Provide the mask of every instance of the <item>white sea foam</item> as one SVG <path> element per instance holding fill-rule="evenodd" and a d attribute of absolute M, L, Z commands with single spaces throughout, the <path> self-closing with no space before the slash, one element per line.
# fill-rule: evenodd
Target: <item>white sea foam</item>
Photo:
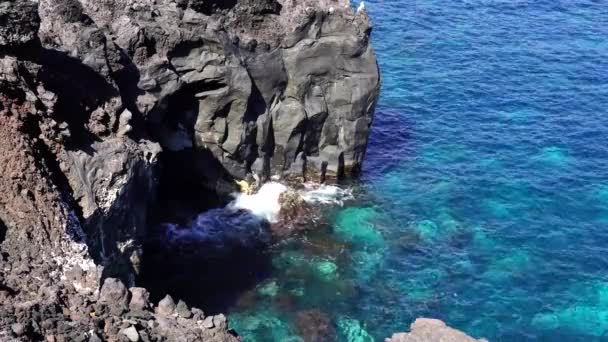
<path fill-rule="evenodd" d="M 279 200 L 280 195 L 288 190 L 288 187 L 278 182 L 273 181 L 263 185 L 257 193 L 253 194 L 248 194 L 240 193 L 235 196 L 235 200 L 228 205 L 228 208 L 249 210 L 253 214 L 266 220 L 272 223 L 276 223 L 281 209 L 281 204 Z M 303 189 L 297 192 L 305 202 L 313 204 L 324 204 L 343 205 L 345 201 L 353 199 L 353 195 L 351 189 L 344 189 L 337 186 L 312 183 L 305 183 Z"/>
<path fill-rule="evenodd" d="M 309 203 L 332 204 L 343 205 L 345 201 L 353 199 L 353 195 L 351 189 L 344 189 L 337 186 L 311 183 L 307 183 L 303 185 L 305 189 L 301 191 L 300 194 L 304 200 Z"/>
<path fill-rule="evenodd" d="M 243 209 L 249 210 L 255 215 L 263 218 L 272 223 L 276 222 L 281 208 L 279 201 L 279 198 L 282 193 L 288 190 L 286 186 L 277 182 L 268 182 L 261 187 L 257 193 L 249 195 L 247 194 L 237 194 L 235 200 L 228 205 L 232 208 Z"/>

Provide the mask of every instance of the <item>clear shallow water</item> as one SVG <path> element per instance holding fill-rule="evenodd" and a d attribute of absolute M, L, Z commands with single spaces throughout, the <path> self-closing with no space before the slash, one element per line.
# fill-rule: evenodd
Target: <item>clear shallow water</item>
<path fill-rule="evenodd" d="M 230 313 L 231 325 L 248 341 L 300 341 L 302 310 L 318 309 L 329 317 L 338 341 L 380 341 L 394 332 L 406 330 L 417 316 L 436 317 L 474 336 L 497 341 L 608 341 L 608 2 L 583 0 L 494 1 L 486 0 L 368 0 L 366 4 L 375 24 L 373 40 L 383 75 L 383 89 L 361 184 L 354 201 L 326 211 L 328 223 L 300 240 L 287 242 L 272 251 L 273 274 L 241 297 Z"/>

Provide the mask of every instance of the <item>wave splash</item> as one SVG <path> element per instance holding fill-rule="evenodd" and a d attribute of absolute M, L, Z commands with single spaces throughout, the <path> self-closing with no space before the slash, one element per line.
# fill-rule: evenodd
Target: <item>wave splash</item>
<path fill-rule="evenodd" d="M 315 204 L 331 204 L 343 206 L 346 201 L 354 199 L 352 190 L 348 188 L 344 189 L 334 185 L 330 185 L 311 183 L 304 183 L 304 189 L 299 192 L 303 200 L 308 203 Z"/>
<path fill-rule="evenodd" d="M 244 209 L 259 217 L 264 219 L 271 223 L 277 223 L 281 209 L 281 194 L 288 192 L 293 192 L 305 202 L 310 204 L 333 205 L 343 206 L 345 201 L 353 199 L 354 197 L 350 189 L 344 189 L 334 185 L 329 185 L 313 183 L 307 183 L 303 184 L 303 188 L 299 190 L 294 190 L 278 182 L 270 182 L 264 184 L 257 193 L 251 194 L 237 194 L 235 200 L 228 205 L 228 208 L 235 209 Z"/>
<path fill-rule="evenodd" d="M 257 193 L 251 194 L 245 194 L 243 193 L 237 194 L 235 200 L 228 205 L 228 208 L 233 209 L 244 209 L 249 211 L 253 214 L 266 220 L 271 223 L 276 223 L 281 209 L 280 198 L 281 195 L 288 190 L 287 186 L 277 182 L 268 182 L 261 187 Z"/>
<path fill-rule="evenodd" d="M 278 182 L 267 182 L 255 193 L 251 194 L 239 193 L 234 195 L 235 199 L 225 207 L 214 209 L 201 213 L 187 225 L 183 226 L 172 224 L 165 224 L 165 237 L 170 246 L 182 248 L 187 245 L 189 250 L 203 249 L 207 251 L 221 251 L 225 253 L 236 248 L 259 248 L 270 243 L 272 239 L 270 225 L 278 223 L 281 215 L 281 195 L 289 193 L 298 197 L 306 204 L 313 206 L 342 205 L 347 201 L 354 198 L 351 190 L 332 185 L 305 183 L 301 189 L 296 190 Z"/>

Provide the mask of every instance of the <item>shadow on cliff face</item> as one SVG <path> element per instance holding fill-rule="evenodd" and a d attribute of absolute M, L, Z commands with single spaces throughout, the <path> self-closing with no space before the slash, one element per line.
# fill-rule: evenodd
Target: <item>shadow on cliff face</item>
<path fill-rule="evenodd" d="M 231 9 L 236 6 L 238 0 L 191 0 L 191 7 L 195 10 L 207 15 L 210 15 L 218 11 Z"/>
<path fill-rule="evenodd" d="M 234 179 L 221 163 L 210 150 L 195 146 L 195 127 L 199 110 L 199 100 L 196 96 L 197 93 L 219 89 L 226 86 L 220 82 L 198 82 L 187 85 L 170 96 L 166 101 L 166 111 L 154 113 L 155 118 L 150 126 L 152 133 L 163 148 L 160 158 L 161 167 L 159 180 L 158 205 L 152 218 L 152 222 L 173 222 L 186 223 L 202 211 L 227 204 L 232 199 L 228 196 L 236 190 Z"/>
<path fill-rule="evenodd" d="M 220 81 L 190 83 L 167 97 L 163 112 L 154 113 L 155 118 L 150 130 L 163 147 L 163 151 L 159 157 L 161 168 L 160 172 L 157 204 L 150 214 L 141 272 L 137 282 L 149 290 L 154 301 L 161 300 L 167 293 L 194 306 L 204 308 L 206 314 L 220 313 L 225 311 L 241 293 L 248 290 L 269 274 L 271 263 L 265 252 L 270 242 L 269 226 L 266 222 L 246 211 L 221 208 L 234 198 L 229 195 L 236 191 L 234 178 L 210 150 L 195 146 L 195 127 L 199 111 L 200 101 L 196 94 L 222 89 L 227 86 Z M 230 108 L 230 102 L 224 109 L 220 108 L 216 114 L 221 117 L 226 116 Z"/>
<path fill-rule="evenodd" d="M 6 237 L 7 229 L 7 228 L 3 221 L 1 219 L 0 221 L 0 246 L 4 241 Z"/>
<path fill-rule="evenodd" d="M 66 142 L 67 149 L 76 149 L 90 152 L 90 145 L 95 141 L 100 141 L 99 137 L 92 133 L 91 130 L 100 135 L 108 134 L 111 132 L 102 131 L 101 127 L 108 126 L 112 120 L 117 119 L 104 115 L 93 119 L 99 122 L 98 128 L 92 125 L 92 108 L 99 108 L 107 101 L 118 95 L 118 91 L 106 80 L 95 71 L 78 59 L 71 57 L 63 52 L 40 47 L 36 47 L 37 52 L 26 54 L 26 56 L 36 56 L 33 60 L 43 65 L 37 76 L 46 88 L 57 96 L 57 101 L 53 109 L 55 117 L 58 122 L 66 122 L 69 128 L 69 138 Z M 71 70 L 67 74 L 65 70 Z"/>
<path fill-rule="evenodd" d="M 235 191 L 233 180 L 213 155 L 208 151 L 189 148 L 175 152 L 163 152 L 160 158 L 162 166 L 160 181 L 158 210 L 154 211 L 153 222 L 171 222 L 186 223 L 199 213 L 205 210 L 225 205 L 232 199 L 226 195 Z"/>
<path fill-rule="evenodd" d="M 145 256 L 140 281 L 151 293 L 153 300 L 159 300 L 168 293 L 175 298 L 181 299 L 194 306 L 204 308 L 206 314 L 220 313 L 232 306 L 241 293 L 251 289 L 260 281 L 269 276 L 272 262 L 266 252 L 271 240 L 268 223 L 245 210 L 221 209 L 214 209 L 201 214 L 186 225 L 177 225 L 167 224 L 157 226 L 152 234 L 156 237 L 147 241 L 145 248 Z"/>

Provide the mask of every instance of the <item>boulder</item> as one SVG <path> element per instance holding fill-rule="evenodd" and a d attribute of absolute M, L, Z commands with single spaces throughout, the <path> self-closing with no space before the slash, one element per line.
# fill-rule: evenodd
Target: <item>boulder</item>
<path fill-rule="evenodd" d="M 150 299 L 149 301 L 150 294 L 145 288 L 137 287 L 133 287 L 129 289 L 131 295 L 131 299 L 128 307 L 132 310 L 144 310 L 150 308 Z"/>
<path fill-rule="evenodd" d="M 156 312 L 159 314 L 167 316 L 171 315 L 175 312 L 176 308 L 176 305 L 173 299 L 170 295 L 166 295 L 159 303 Z"/>
<path fill-rule="evenodd" d="M 129 299 L 129 293 L 127 289 L 123 283 L 119 280 L 114 278 L 107 278 L 104 282 L 101 288 L 99 296 L 99 302 L 111 306 L 115 306 L 126 307 L 128 303 Z"/>
<path fill-rule="evenodd" d="M 187 319 L 192 317 L 192 313 L 185 302 L 181 300 L 179 300 L 177 305 L 176 306 L 176 313 L 177 313 L 179 317 L 185 318 Z"/>
<path fill-rule="evenodd" d="M 122 330 L 121 333 L 127 337 L 131 342 L 137 342 L 141 339 L 137 330 L 134 326 L 129 326 L 131 327 Z"/>
<path fill-rule="evenodd" d="M 395 333 L 392 337 L 385 339 L 385 342 L 429 342 L 433 341 L 452 342 L 488 342 L 484 339 L 475 339 L 458 330 L 448 327 L 444 322 L 435 319 L 419 318 L 411 325 L 409 333 Z"/>

